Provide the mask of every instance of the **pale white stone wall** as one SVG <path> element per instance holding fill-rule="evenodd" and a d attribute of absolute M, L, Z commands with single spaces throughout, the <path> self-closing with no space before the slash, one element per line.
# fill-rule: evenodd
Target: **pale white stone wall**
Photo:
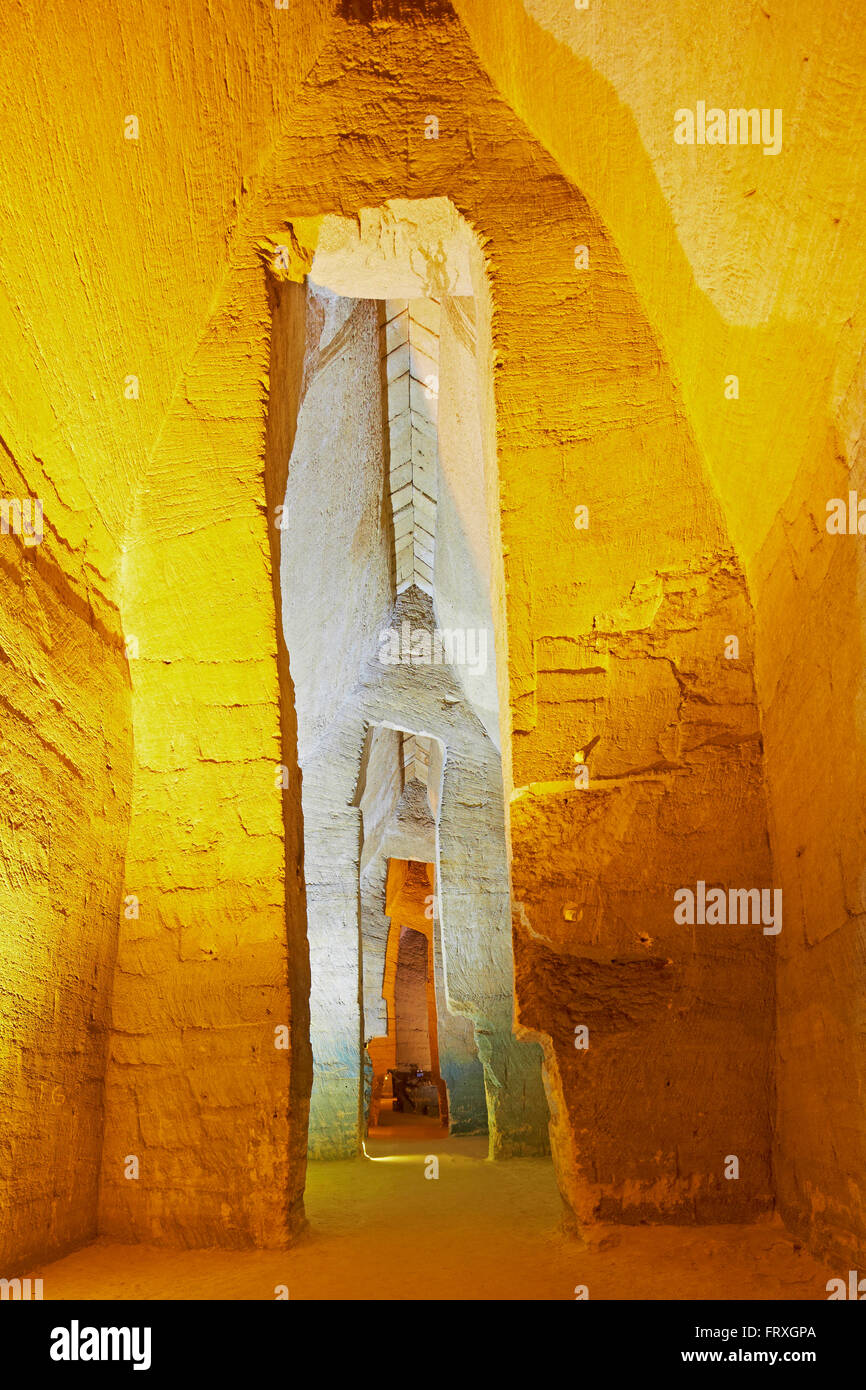
<path fill-rule="evenodd" d="M 282 535 L 283 616 L 298 718 L 311 972 L 311 1038 L 314 1056 L 309 1153 L 319 1157 L 344 1157 L 358 1151 L 365 1123 L 365 1042 L 384 1033 L 383 976 L 389 922 L 383 911 L 388 857 L 413 858 L 435 863 L 437 890 L 434 953 L 441 1072 L 447 1088 L 452 1133 L 489 1133 L 493 1154 L 544 1151 L 548 1137 L 538 1048 L 513 1038 L 514 988 L 501 758 L 459 673 L 447 664 L 383 664 L 381 633 L 387 630 L 432 634 L 437 627 L 436 599 L 421 583 L 402 584 L 394 535 L 380 340 L 381 305 L 347 300 L 310 285 L 304 392 L 286 491 L 288 526 Z M 477 591 L 480 609 L 489 604 L 487 587 L 475 583 L 481 558 L 458 559 L 462 528 L 451 501 L 445 547 L 454 583 Z M 429 816 L 408 805 L 403 793 L 414 780 L 426 785 Z M 421 530 L 435 541 L 434 580 L 439 562 L 438 522 Z M 407 735 L 395 744 L 387 730 Z M 411 507 L 419 510 L 413 482 Z"/>

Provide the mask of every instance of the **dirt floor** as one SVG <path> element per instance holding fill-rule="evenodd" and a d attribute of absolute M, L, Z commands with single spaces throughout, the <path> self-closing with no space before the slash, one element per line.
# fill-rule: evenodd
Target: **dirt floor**
<path fill-rule="evenodd" d="M 44 1299 L 272 1300 L 279 1285 L 288 1286 L 290 1299 L 458 1300 L 574 1300 L 576 1286 L 586 1285 L 591 1299 L 709 1299 L 824 1300 L 832 1272 L 817 1264 L 776 1221 L 747 1226 L 602 1228 L 585 1244 L 561 1230 L 562 1207 L 550 1161 L 526 1159 L 497 1163 L 486 1161 L 486 1140 L 444 1138 L 437 1125 L 396 1117 L 367 1141 L 368 1159 L 309 1165 L 306 1203 L 310 1229 L 289 1252 L 180 1251 L 146 1246 L 93 1245 L 30 1273 L 44 1277 Z M 425 1177 L 428 1155 L 439 1157 L 439 1178 Z"/>

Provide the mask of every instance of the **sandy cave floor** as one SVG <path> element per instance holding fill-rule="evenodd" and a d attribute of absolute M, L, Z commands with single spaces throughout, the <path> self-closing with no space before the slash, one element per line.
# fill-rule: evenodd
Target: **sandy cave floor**
<path fill-rule="evenodd" d="M 685 1227 L 605 1227 L 584 1244 L 561 1230 L 562 1206 L 549 1160 L 486 1161 L 486 1140 L 441 1137 L 442 1131 L 428 1125 L 407 1138 L 407 1128 L 382 1130 L 366 1144 L 372 1159 L 309 1164 L 306 1199 L 309 1229 L 290 1251 L 173 1250 L 151 1246 L 96 1243 L 30 1273 L 44 1277 L 44 1299 L 272 1300 L 278 1285 L 287 1285 L 291 1300 L 463 1300 L 573 1300 L 576 1285 L 587 1285 L 591 1299 L 676 1300 L 706 1299 L 825 1300 L 830 1271 L 817 1263 L 776 1220 L 747 1226 Z M 425 1157 L 434 1152 L 439 1158 L 439 1180 L 425 1178 Z"/>

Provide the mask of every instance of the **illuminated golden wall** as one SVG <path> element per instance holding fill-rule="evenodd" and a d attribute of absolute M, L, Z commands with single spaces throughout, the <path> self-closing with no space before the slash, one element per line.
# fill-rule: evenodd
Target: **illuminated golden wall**
<path fill-rule="evenodd" d="M 780 1210 L 818 1248 L 862 1249 L 866 1221 L 860 1184 L 866 1139 L 858 1102 L 866 1066 L 862 1042 L 863 785 L 862 680 L 862 561 L 856 537 L 828 535 L 826 504 L 862 486 L 864 215 L 866 200 L 863 124 L 864 69 L 863 16 L 838 3 L 814 6 L 794 0 L 769 8 L 741 0 L 713 17 L 689 2 L 653 9 L 618 0 L 578 13 L 564 0 L 503 0 L 493 16 L 485 0 L 457 0 L 456 7 L 485 68 L 514 109 L 605 220 L 681 395 L 681 404 L 747 579 L 755 613 L 754 663 L 763 742 L 775 882 L 782 887 L 788 916 L 776 946 L 774 1172 Z M 701 101 L 721 107 L 782 108 L 783 150 L 768 158 L 760 147 L 684 147 L 673 143 L 673 112 Z M 739 400 L 725 399 L 725 379 L 739 376 Z"/>
<path fill-rule="evenodd" d="M 280 712 L 277 637 L 266 519 L 265 406 L 272 329 L 267 289 L 245 220 L 250 175 L 274 138 L 286 98 L 313 61 L 325 37 L 322 4 L 306 6 L 303 26 L 268 8 L 213 15 L 204 3 L 162 15 L 65 3 L 50 17 L 35 7 L 4 15 L 1 496 L 44 499 L 45 537 L 40 547 L 2 536 L 4 948 L 2 1236 L 5 1263 L 80 1244 L 98 1230 L 160 1240 L 279 1243 L 299 1218 L 310 1050 L 305 1042 L 302 885 L 299 882 L 296 773 L 287 792 L 274 789 L 277 764 L 291 764 L 291 710 Z M 299 978 L 300 1060 L 275 1046 L 275 1026 L 291 1024 L 290 987 Z M 308 1073 L 288 1119 L 288 1069 Z M 105 1070 L 115 953 L 114 1022 Z"/>

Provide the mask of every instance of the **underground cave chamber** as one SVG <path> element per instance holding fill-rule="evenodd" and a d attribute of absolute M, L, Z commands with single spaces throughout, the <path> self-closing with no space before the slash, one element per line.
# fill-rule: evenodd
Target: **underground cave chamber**
<path fill-rule="evenodd" d="M 83 124 L 53 105 L 66 52 L 48 24 L 25 52 L 40 69 L 44 149 L 26 124 L 9 148 L 33 148 L 34 179 L 10 181 L 26 214 L 9 225 L 12 260 L 3 495 L 45 499 L 42 542 L 3 533 L 1 904 L 4 916 L 0 1276 L 102 1241 L 130 1250 L 282 1251 L 335 1208 L 339 1170 L 358 1172 L 400 1071 L 416 1072 L 443 1144 L 471 1144 L 498 1159 L 453 1218 L 455 1242 L 498 1183 L 510 1231 L 517 1176 L 537 1160 L 571 1231 L 613 1226 L 653 1263 L 669 1232 L 686 1232 L 676 1294 L 724 1243 L 800 1242 L 837 1272 L 863 1266 L 864 1216 L 862 557 L 858 536 L 826 529 L 827 502 L 864 489 L 857 213 L 835 206 L 851 172 L 832 75 L 850 58 L 849 16 L 821 10 L 827 66 L 797 61 L 800 146 L 823 157 L 678 147 L 670 138 L 651 64 L 635 64 L 599 23 L 590 54 L 553 40 L 520 6 L 426 4 L 369 24 L 332 18 L 291 30 L 304 54 L 253 38 L 230 6 L 219 25 L 193 0 L 176 71 L 152 70 L 163 139 L 125 142 L 100 110 Z M 654 34 L 675 71 L 681 43 L 696 64 L 688 83 L 777 69 L 751 22 L 695 50 L 689 8 Z M 108 88 L 150 53 L 137 10 L 112 15 Z M 706 896 L 783 901 L 774 925 L 707 916 Z M 63 226 L 80 278 L 32 257 Z M 77 195 L 82 148 L 104 199 Z M 211 145 L 201 142 L 197 91 L 209 92 Z M 572 1245 L 550 1296 L 571 1296 Z M 15 122 L 38 108 L 12 98 Z"/>

